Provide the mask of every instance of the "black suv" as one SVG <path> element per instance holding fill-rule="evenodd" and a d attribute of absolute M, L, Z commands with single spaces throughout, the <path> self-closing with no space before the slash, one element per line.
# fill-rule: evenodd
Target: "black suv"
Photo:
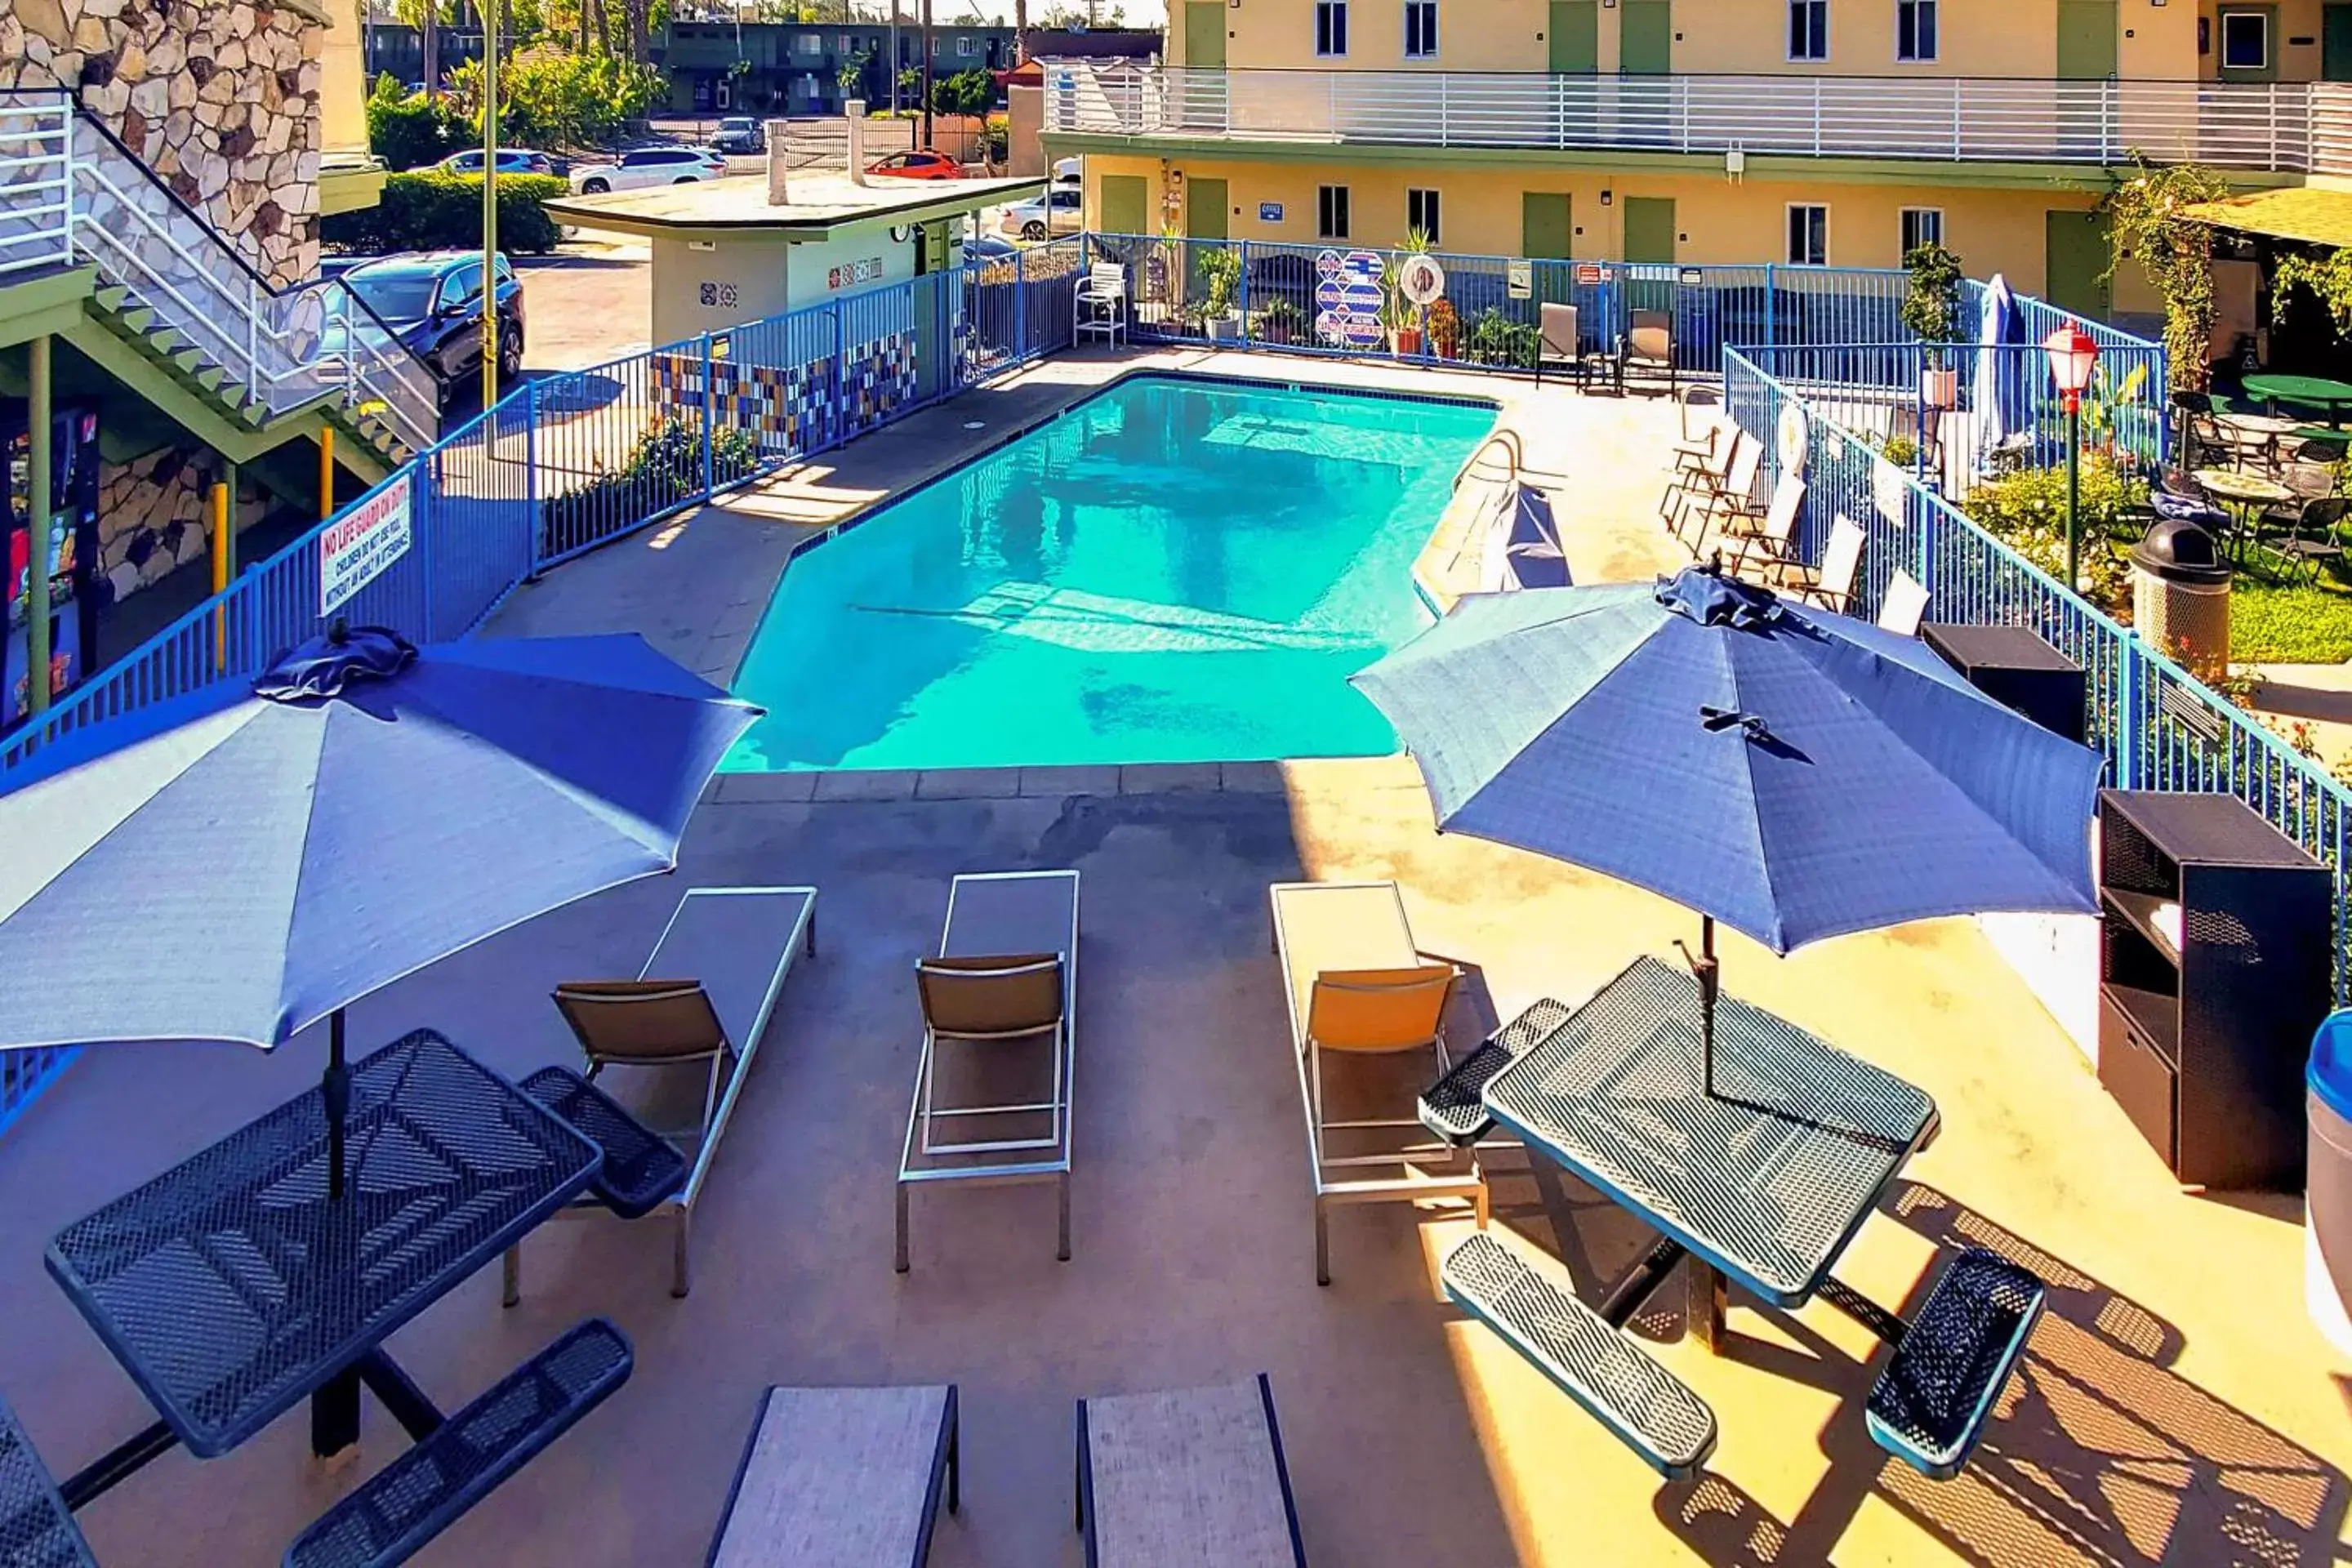
<path fill-rule="evenodd" d="M 445 405 L 452 384 L 479 367 L 483 300 L 481 256 L 477 251 L 444 251 L 388 258 L 357 267 L 343 274 L 344 281 L 424 363 L 435 377 Z M 504 254 L 496 262 L 499 373 L 507 379 L 520 372 L 524 350 L 523 289 Z"/>

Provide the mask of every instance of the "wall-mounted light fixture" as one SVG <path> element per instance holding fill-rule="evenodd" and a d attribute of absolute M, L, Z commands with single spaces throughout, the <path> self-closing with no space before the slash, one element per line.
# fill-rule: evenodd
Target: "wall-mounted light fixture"
<path fill-rule="evenodd" d="M 1603 189 L 1600 198 L 1601 205 L 1605 207 L 1612 205 L 1613 202 L 1613 192 L 1608 189 Z"/>

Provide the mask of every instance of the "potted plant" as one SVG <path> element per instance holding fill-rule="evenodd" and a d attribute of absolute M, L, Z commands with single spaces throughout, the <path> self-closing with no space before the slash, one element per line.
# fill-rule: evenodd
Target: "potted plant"
<path fill-rule="evenodd" d="M 1926 345 L 1920 393 L 1923 405 L 1930 410 L 1947 410 L 1958 406 L 1957 370 L 1947 363 L 1943 345 L 1954 342 L 1961 324 L 1960 286 L 1964 274 L 1959 258 L 1938 242 L 1916 247 L 1903 258 L 1909 282 L 1898 313 L 1903 325 Z"/>
<path fill-rule="evenodd" d="M 1242 275 L 1242 260 L 1236 249 L 1219 245 L 1203 252 L 1195 266 L 1206 289 L 1203 312 L 1207 335 L 1216 342 L 1238 342 L 1242 336 L 1242 324 L 1236 309 Z"/>
<path fill-rule="evenodd" d="M 1421 355 L 1423 344 L 1423 314 L 1421 309 L 1403 299 L 1401 283 L 1401 265 L 1393 260 L 1383 269 L 1384 299 L 1382 323 L 1390 329 L 1392 353 L 1401 357 Z M 1417 227 L 1410 230 L 1399 253 L 1402 256 L 1430 253 L 1434 247 L 1427 231 Z"/>
<path fill-rule="evenodd" d="M 1452 360 L 1457 357 L 1460 340 L 1460 320 L 1455 308 L 1450 300 L 1441 298 L 1428 309 L 1428 331 L 1432 351 L 1440 358 Z"/>
<path fill-rule="evenodd" d="M 1299 307 L 1287 298 L 1278 296 L 1256 312 L 1253 330 L 1255 337 L 1261 342 L 1278 346 L 1291 345 L 1300 341 L 1305 317 Z"/>

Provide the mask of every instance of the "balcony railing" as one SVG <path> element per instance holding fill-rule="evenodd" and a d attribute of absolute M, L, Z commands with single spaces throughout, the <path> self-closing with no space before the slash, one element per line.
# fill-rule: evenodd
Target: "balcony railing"
<path fill-rule="evenodd" d="M 1226 137 L 1241 140 L 1724 155 L 1733 153 L 1980 163 L 2117 164 L 2137 153 L 2153 162 L 2292 173 L 2352 173 L 2352 89 L 2326 84 L 1795 76 L 1643 76 L 1175 68 L 1053 71 L 1045 100 L 1049 132 Z"/>

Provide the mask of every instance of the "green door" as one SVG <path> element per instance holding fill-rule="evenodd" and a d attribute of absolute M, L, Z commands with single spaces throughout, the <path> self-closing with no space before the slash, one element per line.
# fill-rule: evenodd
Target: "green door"
<path fill-rule="evenodd" d="M 1572 254 L 1571 199 L 1567 193 L 1523 193 L 1523 243 L 1521 254 L 1531 258 L 1568 259 Z"/>
<path fill-rule="evenodd" d="M 1185 55 L 1183 66 L 1223 69 L 1226 62 L 1226 31 L 1224 0 L 1188 0 L 1184 6 L 1184 37 Z"/>
<path fill-rule="evenodd" d="M 2352 81 L 2352 5 L 2327 5 L 2324 10 L 2323 52 L 2322 77 L 2327 81 Z"/>
<path fill-rule="evenodd" d="M 1223 179 L 1194 178 L 1188 183 L 1187 193 L 1186 234 L 1191 238 L 1223 240 L 1228 237 L 1228 183 Z"/>
<path fill-rule="evenodd" d="M 2115 0 L 2057 0 L 2057 76 L 2063 79 L 2105 79 L 2117 75 L 2117 7 Z"/>
<path fill-rule="evenodd" d="M 1620 70 L 1626 74 L 1670 74 L 1673 68 L 1673 30 L 1672 0 L 1624 0 L 1621 7 L 1621 35 Z"/>
<path fill-rule="evenodd" d="M 1624 199 L 1624 260 L 1629 263 L 1674 263 L 1676 259 L 1676 225 L 1675 204 L 1673 199 L 1630 197 Z"/>
<path fill-rule="evenodd" d="M 2110 251 L 2105 224 L 2096 213 L 2050 210 L 2046 216 L 2045 264 L 2045 299 L 2061 309 L 2095 320 L 2105 320 L 2110 310 L 2110 289 L 2101 278 L 2109 268 Z"/>
<path fill-rule="evenodd" d="M 1151 232 L 1147 226 L 1147 193 L 1145 177 L 1129 175 L 1104 175 L 1100 182 L 1098 223 L 1101 232 L 1121 235 L 1143 235 Z"/>
<path fill-rule="evenodd" d="M 1550 0 L 1549 29 L 1549 69 L 1555 73 L 1592 73 L 1598 70 L 1599 58 L 1598 37 L 1599 26 L 1597 0 Z"/>

